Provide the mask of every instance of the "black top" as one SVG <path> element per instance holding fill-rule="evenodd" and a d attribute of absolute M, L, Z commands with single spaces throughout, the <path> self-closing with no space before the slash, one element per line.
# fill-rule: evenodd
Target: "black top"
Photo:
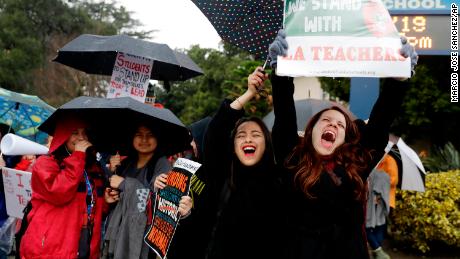
<path fill-rule="evenodd" d="M 285 169 L 285 183 L 287 190 L 288 214 L 286 241 L 286 254 L 281 258 L 368 258 L 366 239 L 364 231 L 364 204 L 354 198 L 353 193 L 354 186 L 347 176 L 344 168 L 336 166 L 333 173 L 342 180 L 341 185 L 336 185 L 328 173 L 323 172 L 317 184 L 312 189 L 312 193 L 318 198 L 314 199 L 308 198 L 294 186 L 293 176 L 295 172 Z M 361 175 L 364 181 L 383 154 L 388 141 L 389 128 L 401 105 L 405 90 L 404 83 L 392 79 L 388 79 L 371 113 L 368 124 L 362 128 L 360 144 L 366 149 L 372 152 L 372 157 L 367 170 Z M 274 104 L 275 120 L 272 133 L 276 157 L 278 164 L 282 164 L 287 156 L 298 143 L 295 107 L 293 97 L 294 87 L 292 78 L 272 75 L 273 99 Z"/>
<path fill-rule="evenodd" d="M 280 237 L 278 229 L 279 223 L 285 221 L 280 219 L 279 210 L 280 199 L 279 192 L 279 183 L 275 173 L 276 169 L 273 161 L 269 162 L 263 159 L 256 165 L 249 167 L 243 166 L 235 156 L 233 150 L 233 142 L 231 134 L 237 120 L 243 116 L 243 110 L 235 110 L 230 107 L 230 100 L 225 100 L 209 125 L 205 139 L 204 154 L 205 163 L 208 175 L 212 183 L 212 190 L 210 194 L 214 197 L 217 204 L 216 224 L 210 242 L 207 258 L 216 258 L 220 259 L 231 258 L 279 258 L 280 245 L 278 240 Z"/>

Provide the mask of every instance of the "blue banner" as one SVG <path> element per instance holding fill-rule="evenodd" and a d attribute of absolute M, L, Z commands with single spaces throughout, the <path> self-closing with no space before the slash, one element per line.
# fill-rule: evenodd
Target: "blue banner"
<path fill-rule="evenodd" d="M 355 77 L 351 78 L 350 99 L 350 109 L 353 114 L 357 116 L 357 118 L 364 120 L 368 119 L 371 112 L 372 108 L 376 101 L 379 95 L 379 78 L 362 78 Z"/>

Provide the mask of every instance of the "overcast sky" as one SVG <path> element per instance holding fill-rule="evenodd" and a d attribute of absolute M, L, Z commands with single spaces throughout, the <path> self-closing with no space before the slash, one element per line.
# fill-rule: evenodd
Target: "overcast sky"
<path fill-rule="evenodd" d="M 160 30 L 152 35 L 155 37 L 151 40 L 160 43 L 165 43 L 174 48 L 188 48 L 194 44 L 198 44 L 204 48 L 217 48 L 220 38 L 217 33 L 207 19 L 193 3 L 191 0 L 117 0 L 119 4 L 125 6 L 127 10 L 133 12 L 132 17 L 143 23 L 145 30 Z"/>

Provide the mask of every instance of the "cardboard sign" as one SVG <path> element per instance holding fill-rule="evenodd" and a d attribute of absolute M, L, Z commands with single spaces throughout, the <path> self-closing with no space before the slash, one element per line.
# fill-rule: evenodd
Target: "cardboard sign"
<path fill-rule="evenodd" d="M 22 219 L 23 215 L 23 211 L 28 202 L 31 198 L 32 194 L 32 191 L 30 183 L 32 174 L 28 172 L 17 170 L 5 167 L 0 168 L 2 171 L 4 188 L 6 204 L 7 214 L 12 217 Z"/>
<path fill-rule="evenodd" d="M 179 204 L 181 197 L 187 195 L 189 191 L 192 177 L 202 164 L 183 158 L 179 158 L 175 163 L 172 170 L 169 172 L 167 180 L 167 186 L 157 192 L 155 199 L 155 203 L 152 224 L 144 239 L 148 246 L 153 249 L 156 254 L 161 258 L 165 258 L 180 218 L 179 213 Z"/>
<path fill-rule="evenodd" d="M 148 58 L 132 55 L 125 53 L 119 52 L 116 58 L 112 74 L 110 85 L 107 94 L 107 98 L 130 97 L 144 103 L 153 66 L 153 60 Z"/>
<path fill-rule="evenodd" d="M 279 57 L 277 74 L 291 76 L 359 77 L 410 77 L 410 58 L 404 58 L 398 53 L 401 46 L 400 38 L 388 12 L 380 0 L 285 0 L 284 21 L 284 27 L 286 31 L 289 46 L 287 58 Z"/>

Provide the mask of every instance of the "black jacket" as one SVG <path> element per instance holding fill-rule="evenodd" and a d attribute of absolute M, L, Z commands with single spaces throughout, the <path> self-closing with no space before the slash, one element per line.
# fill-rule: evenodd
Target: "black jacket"
<path fill-rule="evenodd" d="M 342 184 L 337 186 L 326 172 L 322 173 L 318 182 L 312 189 L 312 193 L 318 198 L 309 200 L 301 191 L 294 187 L 293 172 L 285 168 L 285 184 L 287 191 L 288 213 L 285 255 L 281 258 L 348 258 L 353 259 L 368 258 L 366 239 L 364 229 L 364 204 L 353 197 L 353 184 L 347 176 L 344 168 L 337 166 L 332 172 L 342 180 Z M 388 79 L 370 115 L 369 123 L 362 129 L 360 143 L 362 147 L 372 152 L 372 160 L 368 162 L 368 169 L 361 176 L 364 181 L 383 155 L 385 147 L 388 141 L 389 128 L 401 105 L 405 89 L 404 83 L 392 79 Z M 293 97 L 294 87 L 292 78 L 273 75 L 271 79 L 272 83 L 275 120 L 272 134 L 277 161 L 281 165 L 298 143 L 295 107 Z"/>
<path fill-rule="evenodd" d="M 279 225 L 285 221 L 280 219 L 280 209 L 279 182 L 276 174 L 277 170 L 273 161 L 267 161 L 266 156 L 257 164 L 251 167 L 242 166 L 234 154 L 231 133 L 238 119 L 243 116 L 243 111 L 238 111 L 231 108 L 229 100 L 225 100 L 209 125 L 205 140 L 204 153 L 205 165 L 213 185 L 211 194 L 215 199 L 217 213 L 208 251 L 208 258 L 224 259 L 229 258 L 279 258 L 280 244 Z"/>

